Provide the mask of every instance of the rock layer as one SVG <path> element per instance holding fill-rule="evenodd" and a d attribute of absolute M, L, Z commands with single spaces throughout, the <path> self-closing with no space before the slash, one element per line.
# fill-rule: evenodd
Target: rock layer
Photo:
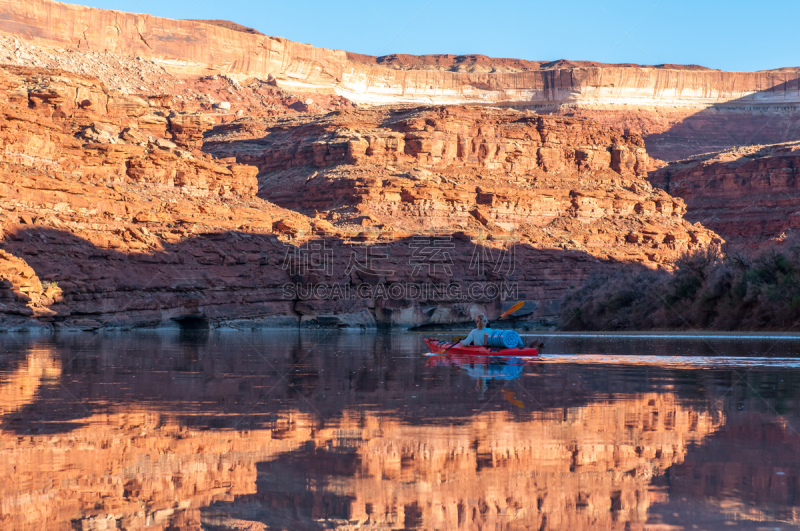
<path fill-rule="evenodd" d="M 737 243 L 757 244 L 768 240 L 785 238 L 787 232 L 800 230 L 800 213 L 797 206 L 800 195 L 800 143 L 781 144 L 743 148 L 694 157 L 673 163 L 651 173 L 650 182 L 685 200 L 688 208 L 687 218 L 698 222 L 722 235 L 727 240 Z"/>
<path fill-rule="evenodd" d="M 84 329 L 187 324 L 251 326 L 313 324 L 352 326 L 445 324 L 471 321 L 475 313 L 500 314 L 507 298 L 529 300 L 527 319 L 546 323 L 556 314 L 558 300 L 593 271 L 613 266 L 613 260 L 634 261 L 653 267 L 667 267 L 682 251 L 707 245 L 716 235 L 682 221 L 683 203 L 651 188 L 642 176 L 648 160 L 639 138 L 582 120 L 543 117 L 525 113 L 456 107 L 343 112 L 290 119 L 245 119 L 216 126 L 216 114 L 175 112 L 166 99 L 112 91 L 92 77 L 10 66 L 1 72 L 0 127 L 0 202 L 3 236 L 3 329 L 48 325 Z M 257 167 L 261 167 L 261 195 L 273 201 L 256 198 Z M 307 291 L 324 284 L 326 293 Z"/>
<path fill-rule="evenodd" d="M 739 73 L 702 70 L 615 66 L 581 66 L 539 63 L 539 70 L 516 68 L 514 72 L 467 73 L 429 70 L 399 70 L 388 60 L 386 66 L 351 60 L 345 51 L 323 49 L 210 23 L 169 19 L 83 7 L 46 0 L 35 0 L 21 4 L 6 0 L 0 4 L 0 30 L 39 43 L 98 51 L 109 51 L 162 59 L 174 69 L 210 69 L 262 76 L 272 75 L 285 84 L 317 90 L 335 90 L 353 100 L 366 103 L 430 102 L 435 103 L 497 102 L 554 103 L 574 101 L 600 104 L 624 101 L 637 104 L 678 105 L 714 104 L 753 95 L 753 103 L 797 103 L 800 93 L 796 72 L 786 71 Z"/>
<path fill-rule="evenodd" d="M 397 234 L 426 230 L 487 236 L 544 247 L 581 251 L 600 258 L 666 265 L 688 249 L 711 242 L 716 236 L 683 221 L 684 205 L 646 182 L 647 155 L 639 138 L 586 120 L 545 117 L 529 113 L 452 106 L 423 108 L 391 108 L 333 113 L 312 121 L 244 119 L 215 128 L 204 148 L 219 157 L 235 157 L 241 162 L 260 167 L 260 195 L 273 202 L 340 225 L 361 226 Z"/>
<path fill-rule="evenodd" d="M 669 65 L 647 66 L 561 61 L 542 62 L 472 56 L 388 56 L 379 58 L 315 47 L 265 35 L 233 23 L 173 20 L 38 0 L 22 3 L 4 0 L 0 4 L 0 32 L 51 48 L 69 48 L 87 52 L 120 54 L 153 60 L 172 74 L 207 75 L 225 73 L 242 81 L 253 76 L 296 92 L 339 95 L 361 104 L 508 104 L 544 112 L 583 116 L 625 127 L 645 138 L 651 151 L 658 159 L 675 160 L 694 154 L 754 143 L 772 143 L 793 140 L 786 131 L 797 132 L 800 100 L 800 71 L 790 68 L 758 72 L 723 72 L 695 66 Z M 737 131 L 741 134 L 722 135 L 720 131 Z"/>

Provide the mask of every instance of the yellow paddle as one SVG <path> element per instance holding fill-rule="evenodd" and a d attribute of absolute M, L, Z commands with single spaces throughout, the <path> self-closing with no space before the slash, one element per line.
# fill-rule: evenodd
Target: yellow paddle
<path fill-rule="evenodd" d="M 487 327 L 494 322 L 499 320 L 517 311 L 523 307 L 526 301 L 519 301 L 506 311 L 497 318 L 487 323 Z"/>
<path fill-rule="evenodd" d="M 503 318 L 508 316 L 517 311 L 523 307 L 526 301 L 519 301 L 502 314 L 497 318 L 487 323 L 487 327 L 492 323 Z M 443 354 L 447 353 L 448 350 L 459 343 L 459 341 L 452 343 L 452 345 L 446 348 L 442 353 Z"/>

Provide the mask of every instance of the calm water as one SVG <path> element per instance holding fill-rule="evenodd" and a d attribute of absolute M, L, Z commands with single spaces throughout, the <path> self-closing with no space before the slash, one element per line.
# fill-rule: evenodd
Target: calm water
<path fill-rule="evenodd" d="M 0 524 L 1 530 L 202 529 L 211 530 L 324 529 L 799 529 L 800 519 L 800 338 L 716 337 L 545 336 L 546 354 L 537 361 L 497 358 L 485 364 L 455 357 L 427 356 L 422 334 L 321 331 L 62 334 L 53 338 L 18 335 L 0 335 Z"/>

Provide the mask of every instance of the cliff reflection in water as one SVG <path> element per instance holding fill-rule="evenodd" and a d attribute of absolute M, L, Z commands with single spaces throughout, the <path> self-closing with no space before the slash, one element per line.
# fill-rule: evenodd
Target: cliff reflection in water
<path fill-rule="evenodd" d="M 425 357 L 421 338 L 411 334 L 384 335 L 330 332 L 206 333 L 179 337 L 171 334 L 68 334 L 49 340 L 3 337 L 0 364 L 0 475 L 0 528 L 5 529 L 414 529 L 655 529 L 704 522 L 706 527 L 769 522 L 798 525 L 796 430 L 798 393 L 795 368 L 742 371 L 632 365 L 509 360 L 481 368 L 480 363 L 436 363 Z M 618 353 L 635 354 L 636 344 L 618 344 Z"/>

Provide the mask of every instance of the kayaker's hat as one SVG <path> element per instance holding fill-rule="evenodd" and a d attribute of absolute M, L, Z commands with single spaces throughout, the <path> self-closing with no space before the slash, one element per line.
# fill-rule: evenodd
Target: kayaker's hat
<path fill-rule="evenodd" d="M 488 321 L 487 317 L 483 314 L 479 314 L 476 318 L 476 320 L 479 320 L 483 322 L 483 323 L 487 323 Z"/>

